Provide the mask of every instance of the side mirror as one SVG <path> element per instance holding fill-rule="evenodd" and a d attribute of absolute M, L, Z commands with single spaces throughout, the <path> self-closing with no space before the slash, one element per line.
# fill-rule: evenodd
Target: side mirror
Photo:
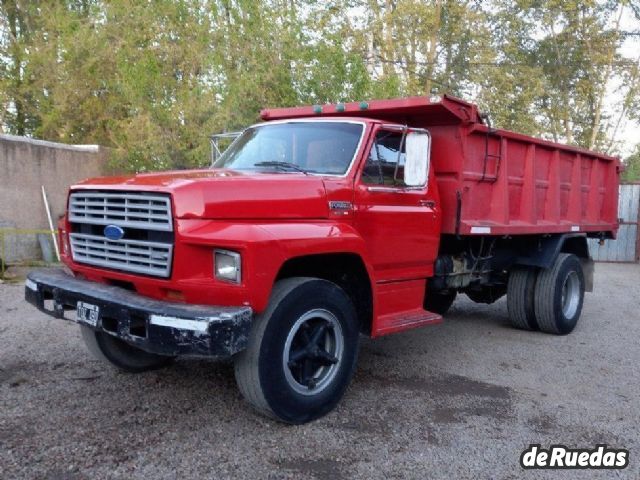
<path fill-rule="evenodd" d="M 427 182 L 430 159 L 430 137 L 428 133 L 418 132 L 409 132 L 406 137 L 406 158 L 404 168 L 404 182 L 406 186 L 417 187 L 425 186 Z"/>

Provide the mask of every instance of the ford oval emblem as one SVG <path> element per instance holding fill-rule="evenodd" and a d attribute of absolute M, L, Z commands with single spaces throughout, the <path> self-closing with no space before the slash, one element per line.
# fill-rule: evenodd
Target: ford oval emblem
<path fill-rule="evenodd" d="M 104 235 L 107 239 L 115 241 L 120 240 L 124 237 L 124 230 L 120 227 L 116 225 L 107 225 L 104 229 Z"/>

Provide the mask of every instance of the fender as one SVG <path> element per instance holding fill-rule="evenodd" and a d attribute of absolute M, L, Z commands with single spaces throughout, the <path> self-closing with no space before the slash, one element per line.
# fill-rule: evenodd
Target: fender
<path fill-rule="evenodd" d="M 570 233 L 568 234 L 552 235 L 536 238 L 536 246 L 532 240 L 532 247 L 527 254 L 518 256 L 514 262 L 515 265 L 531 266 L 546 269 L 551 268 L 557 257 L 561 252 L 572 253 L 579 257 L 583 268 L 585 280 L 585 290 L 589 292 L 593 291 L 593 281 L 594 265 L 589 253 L 586 235 L 582 233 Z"/>
<path fill-rule="evenodd" d="M 371 265 L 367 257 L 365 242 L 350 224 L 319 220 L 307 222 L 297 221 L 266 223 L 251 223 L 208 220 L 180 220 L 180 240 L 186 245 L 201 247 L 217 247 L 239 251 L 243 257 L 243 270 L 247 273 L 245 289 L 251 300 L 251 305 L 255 312 L 259 313 L 265 309 L 268 303 L 273 285 L 282 265 L 288 260 L 301 256 L 336 253 L 346 253 L 358 255 L 364 263 L 370 282 L 373 277 Z M 375 286 L 371 284 L 372 291 Z"/>
<path fill-rule="evenodd" d="M 262 230 L 269 233 L 279 244 L 281 254 L 285 261 L 298 257 L 313 255 L 343 253 L 354 254 L 360 257 L 366 269 L 370 284 L 373 292 L 375 286 L 373 282 L 374 277 L 373 271 L 364 240 L 351 224 L 326 221 L 276 223 L 259 225 Z M 274 282 L 278 272 L 276 271 L 273 276 Z"/>
<path fill-rule="evenodd" d="M 260 228 L 277 241 L 287 259 L 298 256 L 328 253 L 354 253 L 362 257 L 369 271 L 371 267 L 366 259 L 367 253 L 365 242 L 356 230 L 350 224 L 328 221 L 314 221 L 310 222 L 300 222 L 260 224 Z"/>

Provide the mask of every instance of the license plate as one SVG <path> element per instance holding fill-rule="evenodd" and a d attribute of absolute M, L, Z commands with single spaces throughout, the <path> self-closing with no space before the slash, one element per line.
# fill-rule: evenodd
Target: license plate
<path fill-rule="evenodd" d="M 77 318 L 79 322 L 86 323 L 94 327 L 96 326 L 98 321 L 99 315 L 99 307 L 91 304 L 79 301 L 77 304 Z"/>

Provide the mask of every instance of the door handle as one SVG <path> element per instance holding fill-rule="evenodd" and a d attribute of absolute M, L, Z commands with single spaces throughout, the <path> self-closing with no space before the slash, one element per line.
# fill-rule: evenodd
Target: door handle
<path fill-rule="evenodd" d="M 435 208 L 436 204 L 437 203 L 433 200 L 420 200 L 419 203 L 420 206 L 424 206 L 432 209 Z"/>

